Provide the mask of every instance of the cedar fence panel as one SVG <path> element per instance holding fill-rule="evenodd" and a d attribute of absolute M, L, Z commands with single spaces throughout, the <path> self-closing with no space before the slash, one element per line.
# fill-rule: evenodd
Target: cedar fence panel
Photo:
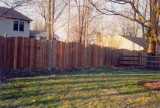
<path fill-rule="evenodd" d="M 62 61 L 61 66 L 62 64 L 61 68 L 66 68 L 66 63 L 65 65 L 66 61 L 64 60 L 66 60 L 65 56 L 66 58 L 65 54 L 66 55 L 65 43 L 63 41 L 62 43 L 62 56 L 61 63 Z"/>
<path fill-rule="evenodd" d="M 34 39 L 30 39 L 30 58 L 28 59 L 30 59 L 29 63 L 29 67 L 33 67 L 32 68 L 36 66 L 36 61 L 35 63 L 36 59 L 36 56 L 35 58 L 36 52 L 36 40 Z"/>
<path fill-rule="evenodd" d="M 5 48 L 7 41 L 6 43 L 6 38 L 0 37 L 0 68 L 6 67 L 5 66 L 6 63 L 4 63 L 5 61 Z"/>
<path fill-rule="evenodd" d="M 3 52 L 4 54 L 3 50 L 3 46 L 2 48 L 3 45 L 2 40 L 3 42 L 2 37 L 0 37 L 0 68 L 4 67 L 3 66 L 3 60 L 4 62 L 3 57 Z"/>
<path fill-rule="evenodd" d="M 8 38 L 4 37 L 0 37 L 0 68 L 15 69 L 17 69 L 25 67 L 33 67 L 31 68 L 40 67 L 48 67 L 49 65 L 49 60 L 51 60 L 51 66 L 57 68 L 79 67 L 95 67 L 107 65 L 114 66 L 118 66 L 122 63 L 120 63 L 121 55 L 146 56 L 145 52 L 132 51 L 126 50 L 121 50 L 112 48 L 104 47 L 93 44 L 89 45 L 86 47 L 80 43 L 78 42 L 67 43 L 59 41 L 53 40 L 54 41 L 37 40 L 29 38 L 16 37 Z M 142 65 L 146 65 L 146 58 L 143 58 L 139 60 L 142 64 Z M 126 64 L 130 63 L 128 61 L 124 61 L 125 65 Z M 137 57 L 133 57 L 132 59 L 137 59 Z M 139 63 L 137 62 L 133 62 L 133 64 Z M 129 60 L 131 59 L 130 57 Z"/>
<path fill-rule="evenodd" d="M 87 61 L 87 67 L 91 66 L 91 45 L 88 45 L 87 50 L 87 58 L 86 63 Z"/>
<path fill-rule="evenodd" d="M 78 61 L 77 59 L 78 65 L 78 67 L 81 67 L 81 58 L 82 60 L 81 54 L 81 50 L 82 46 L 79 42 L 78 44 L 78 56 L 77 54 L 78 58 L 77 57 Z"/>

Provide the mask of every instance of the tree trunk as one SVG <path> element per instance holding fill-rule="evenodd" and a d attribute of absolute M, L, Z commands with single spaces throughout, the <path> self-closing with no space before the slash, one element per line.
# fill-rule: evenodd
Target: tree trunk
<path fill-rule="evenodd" d="M 52 0 L 51 5 L 52 9 L 51 14 L 51 37 L 52 35 L 51 39 L 53 40 L 54 39 L 55 29 L 54 27 L 55 23 L 55 0 Z"/>
<path fill-rule="evenodd" d="M 78 33 L 79 37 L 79 42 L 81 43 L 82 42 L 81 29 L 81 4 L 80 0 L 78 2 L 78 8 L 79 20 L 79 35 Z"/>
<path fill-rule="evenodd" d="M 148 37 L 147 38 L 147 47 L 148 59 L 147 68 L 152 68 L 153 69 L 155 64 L 152 62 L 155 60 L 154 56 L 156 56 L 156 50 L 158 38 L 157 39 L 158 35 L 158 34 L 156 30 L 154 29 L 152 30 L 151 30 Z"/>
<path fill-rule="evenodd" d="M 47 13 L 48 11 L 47 16 L 47 18 L 46 19 L 47 23 L 46 26 L 47 24 L 46 29 L 46 39 L 49 40 L 51 39 L 51 0 L 48 0 L 47 7 Z"/>
<path fill-rule="evenodd" d="M 159 0 L 150 0 L 150 21 L 153 25 L 150 26 L 150 32 L 148 38 L 148 50 L 147 48 L 148 56 L 148 63 L 147 63 L 149 68 L 154 69 L 155 69 L 155 65 L 156 65 L 154 62 L 155 57 L 151 57 L 156 55 L 156 52 L 157 48 L 156 50 L 158 39 L 158 27 L 159 19 L 159 15 L 158 8 L 159 10 L 158 6 L 160 2 L 157 1 Z"/>
<path fill-rule="evenodd" d="M 147 41 L 148 48 L 147 49 L 148 54 L 150 54 L 155 55 L 156 53 L 156 46 L 158 39 L 158 35 L 157 30 L 153 29 L 154 30 L 151 30 L 149 34 L 150 36 L 149 35 L 147 39 L 148 43 Z"/>

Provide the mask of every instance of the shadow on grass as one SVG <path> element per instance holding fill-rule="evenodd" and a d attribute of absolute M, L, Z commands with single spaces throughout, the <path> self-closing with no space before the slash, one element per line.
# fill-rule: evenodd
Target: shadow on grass
<path fill-rule="evenodd" d="M 108 80 L 107 83 L 105 81 L 107 80 L 99 80 L 101 81 L 97 81 L 96 85 L 97 85 L 96 87 L 91 85 L 89 86 L 79 85 L 81 84 L 85 84 L 88 85 L 90 83 L 95 83 L 95 81 L 86 81 L 70 82 L 60 82 L 54 83 L 38 84 L 38 83 L 26 86 L 20 86 L 14 87 L 2 88 L 2 90 L 16 89 L 16 92 L 5 93 L 1 94 L 0 99 L 4 101 L 5 100 L 14 99 L 23 98 L 21 97 L 26 98 L 33 96 L 43 95 L 48 93 L 53 94 L 51 93 L 59 94 L 66 93 L 66 94 L 71 91 L 74 92 L 78 92 L 82 91 L 80 92 L 86 91 L 88 92 L 97 90 L 108 89 L 108 90 L 113 89 L 121 89 L 122 87 L 131 86 L 136 86 L 136 83 L 130 84 L 131 83 L 124 84 L 118 80 Z M 74 87 L 70 87 L 69 89 L 65 88 L 65 89 L 66 90 L 48 91 L 47 90 L 42 93 L 40 92 L 40 88 L 46 88 L 51 87 L 56 84 L 59 85 L 71 85 Z M 37 90 L 25 91 L 27 92 L 25 92 L 20 89 L 25 87 L 26 88 L 38 87 Z M 78 84 L 79 86 L 77 87 L 82 87 L 81 89 L 73 90 L 71 90 L 75 87 L 73 86 L 74 84 Z M 109 83 L 111 82 L 112 83 L 113 81 L 114 85 L 112 84 L 107 84 Z M 131 92 L 126 92 L 126 94 L 128 94 Z M 114 82 L 115 81 L 117 82 Z"/>
<path fill-rule="evenodd" d="M 75 75 L 76 77 L 74 78 L 78 78 L 79 76 L 80 75 L 87 75 L 83 77 L 88 77 L 88 75 L 93 74 L 91 75 L 102 74 L 109 74 L 113 75 L 124 74 L 132 75 L 130 74 L 159 74 L 159 71 L 144 70 L 134 69 L 128 69 L 121 71 L 114 70 L 110 69 L 106 69 L 104 70 L 89 70 L 79 71 L 81 70 L 75 71 L 73 71 L 69 72 L 71 71 L 63 72 L 58 72 L 58 69 L 56 73 L 52 72 L 42 72 L 44 71 L 40 72 L 42 71 L 38 72 L 36 71 L 35 73 L 33 69 L 32 71 L 34 72 L 29 72 L 31 71 L 27 70 L 23 72 L 17 71 L 19 72 L 13 72 L 13 74 L 11 70 L 11 73 L 9 70 L 9 73 L 7 72 L 0 71 L 0 74 L 4 74 L 6 75 L 1 75 L 0 79 L 0 81 L 2 76 L 2 81 L 0 82 L 3 82 L 7 80 L 8 79 L 13 79 L 17 77 L 20 78 L 26 77 L 25 78 L 31 77 L 35 77 L 46 76 L 46 77 L 52 75 L 58 75 L 62 76 L 67 75 L 71 75 L 72 78 L 74 77 L 72 75 Z M 78 76 L 76 76 L 77 74 Z M 93 77 L 95 77 L 94 75 Z"/>
<path fill-rule="evenodd" d="M 73 75 L 75 76 L 71 75 L 73 76 L 67 75 L 68 76 L 64 75 L 56 75 L 56 77 L 54 76 L 44 76 L 42 79 L 41 77 L 39 78 L 35 77 L 25 78 L 12 79 L 5 82 L 2 82 L 6 84 L 18 82 L 20 81 L 21 82 L 33 82 L 44 81 L 55 80 L 55 81 L 57 80 L 70 79 L 74 80 L 81 79 L 79 80 L 84 79 L 91 79 L 95 81 L 95 80 L 99 81 L 96 79 L 100 78 L 103 79 L 103 78 L 107 79 L 107 78 L 112 81 L 121 79 L 125 80 L 123 79 L 128 79 L 137 80 L 142 78 L 143 80 L 144 75 L 146 76 L 144 77 L 149 77 L 146 79 L 153 79 L 149 73 L 147 76 L 147 74 L 142 75 L 128 74 L 123 75 L 122 73 L 122 75 L 116 74 L 118 75 L 107 74 L 101 75 L 103 74 L 92 75 L 94 74 L 84 75 L 86 74 L 82 75 L 81 74 L 79 75 Z M 155 77 L 159 78 L 160 75 L 156 75 Z M 133 77 L 135 76 L 136 78 Z"/>
<path fill-rule="evenodd" d="M 47 86 L 45 87 L 60 85 L 74 85 L 83 84 L 81 85 L 86 84 L 90 84 L 94 83 L 99 84 L 103 84 L 103 85 L 105 84 L 110 85 L 108 84 L 112 85 L 112 83 L 115 84 L 127 83 L 128 81 L 128 79 L 133 82 L 135 82 L 139 79 L 124 78 L 120 77 L 119 79 L 117 78 L 102 78 L 102 80 L 93 79 L 93 78 L 89 80 L 88 80 L 84 78 L 85 79 L 81 79 L 73 80 L 73 79 L 70 81 L 63 81 L 63 79 L 59 80 L 57 81 L 59 82 L 55 82 L 58 80 L 52 80 L 52 78 L 46 79 L 48 78 L 42 78 L 38 79 L 38 78 L 33 79 L 35 78 L 31 79 L 26 79 L 26 83 L 24 79 L 22 80 L 11 80 L 5 83 L 8 84 L 10 83 L 11 84 L 15 82 L 17 82 L 17 83 L 15 86 L 14 84 L 10 86 L 0 88 L 2 89 L 0 90 L 16 89 L 35 87 L 43 87 Z M 39 81 L 45 81 L 43 82 L 37 82 Z M 27 83 L 29 82 L 35 82 L 33 83 Z M 78 81 L 81 80 L 83 81 Z M 51 81 L 53 82 L 48 82 Z M 20 84 L 18 83 L 21 82 Z M 61 81 L 63 82 L 60 82 Z"/>
<path fill-rule="evenodd" d="M 87 74 L 94 74 L 92 75 L 97 74 L 104 74 L 102 73 L 107 74 L 114 74 L 112 75 L 117 74 L 160 74 L 159 70 L 154 70 L 140 69 L 132 69 L 118 70 L 107 69 L 105 70 L 87 70 L 80 72 L 65 73 L 62 74 L 64 75 L 68 74 L 66 75 L 74 75 L 79 74 L 77 75 L 82 74 L 80 75 Z"/>
<path fill-rule="evenodd" d="M 25 107 L 32 106 L 45 105 L 50 104 L 54 105 L 54 103 L 56 107 L 56 104 L 62 101 L 71 101 L 69 102 L 77 100 L 83 100 L 84 101 L 89 99 L 96 98 L 101 99 L 103 97 L 108 97 L 109 100 L 109 97 L 114 96 L 128 95 L 131 94 L 139 93 L 143 92 L 143 93 L 148 91 L 146 90 L 136 90 L 138 91 L 127 92 L 123 92 L 110 94 L 106 94 L 94 95 L 84 96 L 80 96 L 76 97 L 78 96 L 66 98 L 60 99 L 61 98 L 53 99 L 40 100 L 33 102 L 21 104 L 16 105 L 16 107 Z"/>
<path fill-rule="evenodd" d="M 66 75 L 62 76 L 64 75 L 48 76 L 50 77 L 45 76 L 44 78 L 37 78 L 39 77 L 13 79 L 9 80 L 8 81 L 3 83 L 3 85 L 8 84 L 12 85 L 10 86 L 5 86 L 0 88 L 1 92 L 2 91 L 13 89 L 18 90 L 15 92 L 4 93 L 0 95 L 0 100 L 4 101 L 12 99 L 18 99 L 23 97 L 24 99 L 27 98 L 32 97 L 43 96 L 48 93 L 50 94 L 54 93 L 58 95 L 63 94 L 67 94 L 68 92 L 83 91 L 81 92 L 86 91 L 88 92 L 105 89 L 109 90 L 114 89 L 121 89 L 121 88 L 126 87 L 132 87 L 137 86 L 136 82 L 137 80 L 141 80 L 143 79 L 143 75 L 138 76 L 134 77 L 135 76 L 131 74 L 127 75 L 123 75 L 119 76 L 118 74 L 116 75 L 104 74 L 104 77 L 103 74 L 97 75 L 99 74 L 74 74 L 73 76 L 69 76 L 68 73 L 66 77 Z M 146 92 L 149 90 L 145 90 L 143 89 L 141 90 L 133 90 L 121 92 L 120 90 L 119 91 L 118 93 L 110 94 L 105 94 L 82 96 L 75 96 L 67 98 L 60 98 L 45 100 L 39 100 L 35 102 L 20 104 L 16 105 L 16 107 L 36 105 L 44 105 L 54 103 L 56 103 L 67 100 L 68 101 L 81 100 L 85 100 L 93 98 L 99 98 L 113 96 L 117 96 L 134 94 L 139 93 Z M 53 89 L 55 85 L 62 86 L 66 85 L 70 87 L 61 90 L 57 90 L 56 92 L 56 87 L 54 91 L 46 91 L 48 90 L 42 91 L 40 89 L 41 87 L 46 88 L 51 87 L 51 89 Z M 25 88 L 31 88 L 33 87 L 37 87 L 36 89 L 28 91 L 25 92 L 20 89 Z M 72 90 L 75 86 L 73 85 L 80 85 L 76 87 L 83 87 L 80 89 L 76 90 Z M 150 78 L 149 74 L 144 77 L 149 79 L 153 79 L 153 77 Z M 69 82 L 65 81 L 65 77 L 67 79 L 71 79 Z M 98 80 L 95 78 L 98 78 L 102 80 Z M 44 82 L 39 82 L 41 81 L 46 81 Z M 57 83 L 53 81 L 58 81 Z M 19 82 L 23 82 L 21 83 L 19 85 Z M 14 86 L 14 83 L 18 83 L 16 84 Z M 54 82 L 48 82 L 50 81 L 52 81 Z M 63 81 L 61 82 L 59 82 L 59 81 Z M 96 87 L 94 86 L 95 84 L 96 86 Z M 91 80 L 86 80 L 89 79 Z M 36 83 L 31 83 L 34 82 Z M 1 106 L 4 107 L 6 106 Z M 128 81 L 129 79 L 129 83 Z M 93 86 L 92 84 L 93 82 Z"/>
<path fill-rule="evenodd" d="M 5 100 L 14 99 L 18 99 L 24 97 L 22 98 L 27 98 L 33 96 L 43 95 L 46 93 L 44 92 L 42 93 L 38 90 L 32 90 L 25 92 L 21 90 L 16 90 L 18 91 L 7 93 L 1 94 L 0 96 L 0 100 L 5 101 Z"/>

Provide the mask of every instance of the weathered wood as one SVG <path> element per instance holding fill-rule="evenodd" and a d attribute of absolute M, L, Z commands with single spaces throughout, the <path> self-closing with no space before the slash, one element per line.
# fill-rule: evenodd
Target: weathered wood
<path fill-rule="evenodd" d="M 134 65 L 142 65 L 139 67 L 145 67 L 147 63 L 147 57 L 146 53 L 142 52 L 133 51 L 125 50 L 121 50 L 95 45 L 88 45 L 85 49 L 85 46 L 78 42 L 66 43 L 54 40 L 51 44 L 49 41 L 43 40 L 37 40 L 29 38 L 16 37 L 12 38 L 0 37 L 0 68 L 17 69 L 25 67 L 48 67 L 49 65 L 49 61 L 48 63 L 49 59 L 51 62 L 50 66 L 53 67 L 59 68 L 76 67 L 97 67 L 106 65 L 113 66 L 119 66 L 121 61 L 123 63 L 120 64 L 128 64 L 132 61 L 133 66 Z M 160 56 L 159 55 L 155 57 L 153 57 L 153 58 L 158 61 L 160 60 Z M 51 52 L 51 48 L 52 46 L 52 50 Z M 49 56 L 50 54 L 51 58 Z M 123 55 L 122 57 L 120 56 Z"/>
<path fill-rule="evenodd" d="M 14 69 L 17 69 L 17 55 L 18 51 L 17 53 L 18 42 L 18 38 L 15 38 L 14 51 Z"/>
<path fill-rule="evenodd" d="M 4 56 L 3 53 L 4 55 L 3 44 L 3 39 L 5 38 L 1 37 L 0 38 L 0 68 L 1 68 L 5 67 L 3 66 L 4 62 Z"/>
<path fill-rule="evenodd" d="M 56 44 L 57 46 L 56 42 L 58 42 L 54 40 L 52 46 L 53 44 L 53 51 L 52 56 L 53 54 L 53 63 L 52 67 L 54 67 L 55 69 L 56 65 L 56 54 L 57 48 Z"/>

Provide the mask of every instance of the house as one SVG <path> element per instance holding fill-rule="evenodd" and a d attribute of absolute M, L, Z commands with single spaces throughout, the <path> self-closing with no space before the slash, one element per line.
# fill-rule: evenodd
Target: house
<path fill-rule="evenodd" d="M 33 30 L 34 31 L 30 31 L 30 36 L 31 38 L 42 39 L 46 39 L 46 32 L 45 31 Z M 54 39 L 57 40 L 61 40 L 59 36 L 55 34 L 54 35 Z"/>
<path fill-rule="evenodd" d="M 111 47 L 119 49 L 123 49 L 134 50 L 141 51 L 139 50 L 144 50 L 146 47 L 146 40 L 143 38 L 139 37 L 125 36 L 118 35 L 112 36 L 108 35 L 104 37 L 103 40 L 103 46 Z"/>
<path fill-rule="evenodd" d="M 32 20 L 26 16 L 19 12 L 13 9 L 4 7 L 0 7 L 0 27 L 1 25 L 0 30 L 0 36 L 4 36 L 5 33 L 7 36 L 8 37 L 29 37 L 30 33 L 30 23 Z"/>

